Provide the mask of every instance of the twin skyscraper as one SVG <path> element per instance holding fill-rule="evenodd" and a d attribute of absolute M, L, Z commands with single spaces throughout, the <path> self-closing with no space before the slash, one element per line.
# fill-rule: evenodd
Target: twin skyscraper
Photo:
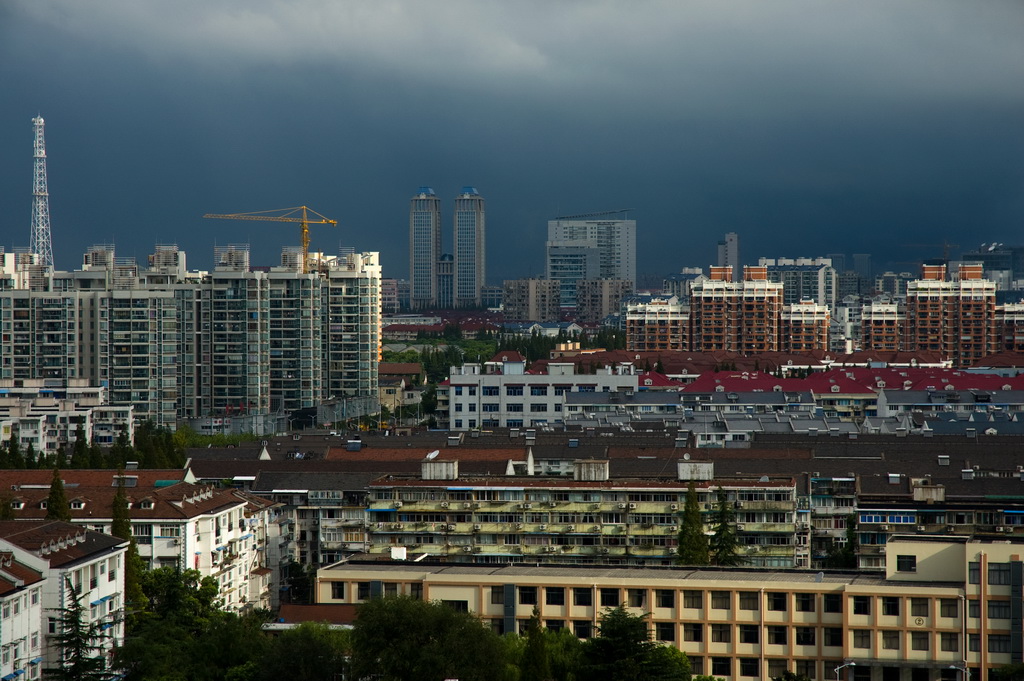
<path fill-rule="evenodd" d="M 413 309 L 441 308 L 472 308 L 481 306 L 481 288 L 485 285 L 486 271 L 486 239 L 485 202 L 474 187 L 465 186 L 455 198 L 453 226 L 453 254 L 442 253 L 442 222 L 441 201 L 431 187 L 420 187 L 410 203 L 410 301 Z"/>

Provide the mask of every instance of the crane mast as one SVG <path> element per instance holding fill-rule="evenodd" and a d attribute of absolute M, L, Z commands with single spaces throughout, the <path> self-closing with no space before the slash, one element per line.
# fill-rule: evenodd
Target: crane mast
<path fill-rule="evenodd" d="M 34 162 L 33 185 L 33 201 L 31 219 L 31 228 L 30 251 L 38 256 L 38 264 L 52 269 L 54 264 L 53 259 L 47 183 L 45 140 L 44 135 L 44 119 L 38 116 L 32 119 L 34 130 Z"/>

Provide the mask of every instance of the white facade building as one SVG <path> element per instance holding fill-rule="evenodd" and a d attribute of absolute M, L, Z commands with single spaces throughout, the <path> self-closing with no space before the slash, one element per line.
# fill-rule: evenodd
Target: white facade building
<path fill-rule="evenodd" d="M 576 374 L 573 363 L 548 363 L 546 374 L 525 373 L 525 362 L 502 362 L 502 372 L 484 374 L 480 365 L 471 363 L 460 367 L 452 367 L 448 387 L 450 429 L 455 430 L 502 427 L 516 428 L 561 423 L 565 393 L 573 392 L 600 392 L 635 391 L 638 386 L 638 375 L 631 363 L 609 368 L 599 374 Z"/>

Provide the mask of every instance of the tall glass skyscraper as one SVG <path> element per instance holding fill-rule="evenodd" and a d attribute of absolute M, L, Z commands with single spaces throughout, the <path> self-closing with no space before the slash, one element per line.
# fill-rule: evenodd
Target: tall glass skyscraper
<path fill-rule="evenodd" d="M 441 254 L 441 218 L 440 201 L 431 187 L 421 187 L 411 201 L 410 212 L 410 243 L 409 247 L 410 261 L 409 275 L 410 285 L 410 304 L 412 308 L 417 309 L 437 306 L 437 279 L 436 272 Z"/>
<path fill-rule="evenodd" d="M 480 289 L 485 284 L 486 270 L 485 241 L 485 217 L 484 200 L 474 187 L 464 186 L 455 200 L 454 219 L 454 301 L 455 307 L 476 307 L 481 304 Z"/>

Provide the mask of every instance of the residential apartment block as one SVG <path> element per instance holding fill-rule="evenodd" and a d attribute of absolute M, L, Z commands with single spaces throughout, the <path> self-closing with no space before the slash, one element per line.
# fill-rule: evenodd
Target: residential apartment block
<path fill-rule="evenodd" d="M 240 492 L 183 482 L 183 471 L 128 471 L 120 478 L 129 499 L 132 529 L 141 556 L 148 566 L 199 570 L 202 575 L 216 578 L 225 609 L 237 611 L 270 607 L 270 572 L 266 560 L 268 534 L 272 535 L 273 505 L 270 501 Z M 62 472 L 73 524 L 102 533 L 111 532 L 111 513 L 119 475 L 109 470 L 67 470 Z M 51 476 L 50 471 L 5 471 L 0 477 L 11 495 L 12 513 L 19 520 L 42 520 L 45 516 Z"/>
<path fill-rule="evenodd" d="M 505 280 L 503 301 L 505 319 L 511 321 L 557 322 L 560 318 L 560 292 L 558 280 L 531 278 L 530 279 Z"/>
<path fill-rule="evenodd" d="M 621 605 L 634 615 L 647 615 L 652 638 L 686 652 L 695 674 L 711 674 L 729 681 L 774 678 L 788 671 L 816 680 L 842 678 L 857 681 L 952 681 L 969 678 L 987 681 L 998 667 L 1020 661 L 1020 622 L 1013 618 L 1022 582 L 1021 543 L 951 539 L 894 538 L 882 574 L 869 575 L 852 572 L 633 567 L 574 568 L 571 572 L 553 565 L 459 566 L 426 562 L 349 562 L 323 567 L 317 574 L 317 603 L 360 603 L 374 597 L 399 594 L 448 603 L 479 616 L 498 632 L 524 632 L 535 610 L 548 629 L 565 629 L 584 639 L 595 636 L 602 612 Z"/>
<path fill-rule="evenodd" d="M 110 406 L 132 406 L 134 418 L 173 428 L 181 421 L 211 416 L 264 415 L 314 406 L 326 398 L 376 394 L 376 370 L 380 349 L 380 265 L 377 253 L 310 254 L 316 265 L 312 273 L 303 273 L 300 251 L 286 248 L 279 266 L 261 269 L 250 267 L 248 246 L 228 246 L 215 248 L 216 266 L 212 272 L 190 272 L 185 269 L 185 255 L 174 246 L 158 246 L 147 268 L 139 268 L 134 261 L 116 258 L 112 246 L 95 246 L 85 254 L 81 271 L 51 273 L 32 288 L 17 287 L 24 279 L 17 271 L 3 272 L 6 285 L 0 293 L 0 320 L 3 342 L 0 346 L 0 380 L 44 380 L 55 386 L 80 379 L 105 388 Z"/>
<path fill-rule="evenodd" d="M 114 649 L 124 641 L 124 556 L 128 545 L 125 541 L 64 522 L 44 520 L 32 521 L 0 521 L 0 644 L 0 669 L 6 678 L 40 679 L 43 670 L 55 668 L 61 658 L 61 651 L 55 639 L 62 611 L 71 604 L 75 590 L 84 609 L 84 626 L 97 625 L 105 634 L 99 653 L 110 659 Z"/>
<path fill-rule="evenodd" d="M 623 279 L 584 279 L 577 282 L 576 297 L 576 311 L 575 320 L 580 323 L 600 323 L 608 316 L 619 312 L 621 301 L 633 292 L 634 285 L 632 281 Z"/>
<path fill-rule="evenodd" d="M 449 381 L 438 387 L 439 407 L 447 406 L 450 428 L 457 431 L 499 427 L 516 428 L 560 422 L 564 394 L 570 392 L 603 392 L 623 390 L 636 390 L 638 377 L 632 365 L 618 367 L 599 374 L 587 375 L 576 374 L 574 364 L 549 363 L 545 374 L 526 373 L 524 361 L 507 361 L 502 363 L 501 373 L 483 373 L 481 365 L 473 363 L 451 368 Z"/>

